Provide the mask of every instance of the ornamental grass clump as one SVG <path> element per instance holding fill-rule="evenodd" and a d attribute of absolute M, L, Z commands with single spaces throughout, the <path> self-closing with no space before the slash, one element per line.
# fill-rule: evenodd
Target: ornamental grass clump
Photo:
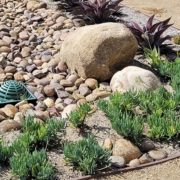
<path fill-rule="evenodd" d="M 31 153 L 27 151 L 22 152 L 24 153 L 19 154 L 15 154 L 10 160 L 10 164 L 11 170 L 14 175 L 20 179 L 27 179 L 46 180 L 50 180 L 55 178 L 53 176 L 54 172 L 54 168 L 49 163 L 47 157 L 46 151 L 42 149 L 41 151 L 36 151 L 36 150 Z"/>
<path fill-rule="evenodd" d="M 79 3 L 83 10 L 83 11 L 91 22 L 96 23 L 100 23 L 109 21 L 113 21 L 112 16 L 115 13 L 119 12 L 121 7 L 119 4 L 122 0 L 80 0 Z"/>
<path fill-rule="evenodd" d="M 168 28 L 172 26 L 172 24 L 168 24 L 171 18 L 166 19 L 166 20 L 155 23 L 153 23 L 154 17 L 154 15 L 150 17 L 145 25 L 141 27 L 137 23 L 133 22 L 129 27 L 131 29 L 135 36 L 138 42 L 140 49 L 144 51 L 144 48 L 152 49 L 156 48 L 160 50 L 160 53 L 165 53 L 170 50 L 169 45 L 169 44 L 163 42 L 172 38 L 168 35 L 163 36 L 163 34 Z"/>
<path fill-rule="evenodd" d="M 65 144 L 64 149 L 64 154 L 66 161 L 75 166 L 75 168 L 76 168 L 86 174 L 94 174 L 100 169 L 109 166 L 110 160 L 109 162 L 110 155 L 111 153 L 107 150 L 106 150 L 99 146 L 99 145 L 95 138 L 91 136 L 87 137 L 89 138 L 85 138 L 76 142 L 69 143 Z"/>

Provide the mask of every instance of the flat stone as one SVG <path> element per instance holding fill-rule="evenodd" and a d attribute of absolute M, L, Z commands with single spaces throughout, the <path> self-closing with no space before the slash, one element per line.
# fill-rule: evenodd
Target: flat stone
<path fill-rule="evenodd" d="M 11 49 L 9 47 L 5 46 L 1 46 L 0 49 L 0 53 L 10 53 L 11 51 Z"/>
<path fill-rule="evenodd" d="M 166 154 L 168 153 L 162 150 L 152 150 L 148 152 L 148 154 L 152 159 L 156 160 L 160 160 L 166 158 L 168 154 Z"/>
<path fill-rule="evenodd" d="M 77 91 L 77 87 L 75 86 L 71 86 L 73 87 L 67 87 L 66 86 L 65 91 L 67 91 L 67 92 L 72 94 L 76 89 Z"/>
<path fill-rule="evenodd" d="M 43 78 L 46 74 L 41 71 L 43 70 L 34 70 L 32 74 L 33 74 L 34 77 L 39 78 Z"/>
<path fill-rule="evenodd" d="M 70 81 L 63 79 L 60 81 L 60 85 L 61 85 L 65 87 L 69 87 L 73 86 L 73 83 Z"/>
<path fill-rule="evenodd" d="M 73 103 L 74 101 L 74 100 L 70 98 L 66 98 L 65 100 L 64 98 L 64 104 L 68 105 Z"/>
<path fill-rule="evenodd" d="M 69 97 L 69 93 L 63 90 L 56 90 L 57 96 L 60 98 L 65 98 Z"/>
<path fill-rule="evenodd" d="M 7 73 L 15 73 L 16 71 L 16 67 L 14 66 L 6 66 L 5 70 L 3 70 Z"/>
<path fill-rule="evenodd" d="M 36 69 L 36 65 L 34 64 L 26 66 L 26 70 L 30 73 L 34 70 Z"/>

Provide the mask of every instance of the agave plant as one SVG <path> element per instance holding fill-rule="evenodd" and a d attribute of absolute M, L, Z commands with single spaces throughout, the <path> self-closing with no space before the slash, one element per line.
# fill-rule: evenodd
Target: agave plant
<path fill-rule="evenodd" d="M 128 27 L 131 29 L 135 36 L 142 51 L 144 48 L 153 49 L 155 48 L 160 50 L 161 53 L 164 53 L 164 49 L 165 50 L 169 47 L 168 45 L 170 44 L 164 44 L 165 41 L 170 39 L 171 38 L 169 35 L 163 36 L 163 33 L 173 24 L 168 24 L 171 18 L 166 19 L 166 20 L 155 23 L 153 23 L 154 17 L 154 15 L 152 15 L 148 20 L 145 26 L 141 27 L 136 23 L 134 22 Z"/>
<path fill-rule="evenodd" d="M 79 3 L 83 10 L 86 15 L 91 22 L 96 23 L 100 23 L 108 21 L 112 21 L 112 16 L 113 14 L 118 12 L 122 6 L 119 6 L 119 3 L 124 0 L 80 0 Z"/>

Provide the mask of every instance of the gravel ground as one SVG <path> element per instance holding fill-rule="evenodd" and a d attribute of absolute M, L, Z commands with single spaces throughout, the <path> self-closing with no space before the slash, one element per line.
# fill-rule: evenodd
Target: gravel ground
<path fill-rule="evenodd" d="M 125 5 L 122 9 L 122 13 L 125 14 L 123 18 L 122 19 L 128 22 L 135 22 L 141 25 L 147 24 L 146 23 L 148 19 L 150 17 L 138 11 L 133 9 L 126 6 Z M 172 36 L 177 34 L 180 33 L 180 30 L 174 27 L 172 27 L 168 29 L 164 34 L 168 34 Z M 156 20 L 157 22 L 159 21 L 157 20 Z"/>
<path fill-rule="evenodd" d="M 180 158 L 173 160 L 165 163 L 154 166 L 153 166 L 139 170 L 137 170 L 125 173 L 118 175 L 108 177 L 99 179 L 102 180 L 102 179 L 107 180 L 179 180 L 180 178 Z"/>
<path fill-rule="evenodd" d="M 163 20 L 167 18 L 171 17 L 171 22 L 174 23 L 174 26 L 180 29 L 180 1 L 178 0 L 150 0 L 146 1 L 142 0 L 123 0 L 122 4 L 127 5 L 127 6 L 135 9 L 148 15 L 155 14 L 158 19 Z"/>

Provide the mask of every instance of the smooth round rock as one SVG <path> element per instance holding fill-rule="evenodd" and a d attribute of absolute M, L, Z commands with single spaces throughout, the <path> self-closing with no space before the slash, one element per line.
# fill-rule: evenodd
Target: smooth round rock
<path fill-rule="evenodd" d="M 130 161 L 128 165 L 131 167 L 136 167 L 140 165 L 140 163 L 139 159 L 134 159 Z"/>
<path fill-rule="evenodd" d="M 111 165 L 115 167 L 120 168 L 124 167 L 126 163 L 124 158 L 119 156 L 112 156 L 110 157 Z"/>
<path fill-rule="evenodd" d="M 152 150 L 148 152 L 149 156 L 153 159 L 156 160 L 160 160 L 166 158 L 168 154 L 164 151 L 162 150 Z"/>

